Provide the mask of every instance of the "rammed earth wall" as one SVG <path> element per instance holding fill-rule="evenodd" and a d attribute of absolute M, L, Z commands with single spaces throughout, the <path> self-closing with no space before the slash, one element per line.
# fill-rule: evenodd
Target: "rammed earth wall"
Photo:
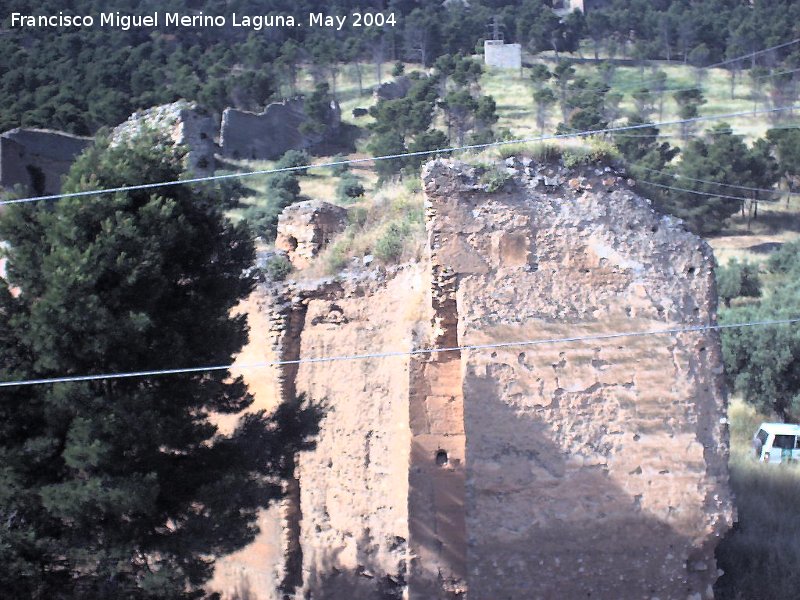
<path fill-rule="evenodd" d="M 727 469 L 728 444 L 719 337 L 714 331 L 623 337 L 610 334 L 715 323 L 716 295 L 710 248 L 673 218 L 659 215 L 616 172 L 591 166 L 574 171 L 510 159 L 503 188 L 489 194 L 478 170 L 458 162 L 434 161 L 424 169 L 429 255 L 418 265 L 347 275 L 317 284 L 291 285 L 275 299 L 275 346 L 302 358 L 461 346 L 462 350 L 283 367 L 284 388 L 325 400 L 328 410 L 316 451 L 298 457 L 298 490 L 286 511 L 286 595 L 299 598 L 519 599 L 586 598 L 697 600 L 710 597 L 717 574 L 713 550 L 733 520 Z M 574 341 L 470 349 L 462 347 L 568 337 Z"/>

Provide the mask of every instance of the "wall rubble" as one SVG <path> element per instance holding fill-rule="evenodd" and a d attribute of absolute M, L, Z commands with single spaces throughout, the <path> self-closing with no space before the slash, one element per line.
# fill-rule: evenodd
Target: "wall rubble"
<path fill-rule="evenodd" d="M 347 209 L 319 200 L 310 200 L 295 203 L 287 207 L 278 217 L 277 234 L 275 245 L 276 249 L 286 252 L 289 259 L 296 268 L 303 268 L 309 265 L 321 250 L 328 244 L 335 234 L 339 233 L 348 225 Z"/>

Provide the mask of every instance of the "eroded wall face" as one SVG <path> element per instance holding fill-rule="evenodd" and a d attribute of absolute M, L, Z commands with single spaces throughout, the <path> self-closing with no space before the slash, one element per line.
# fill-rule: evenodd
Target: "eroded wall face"
<path fill-rule="evenodd" d="M 342 599 L 387 599 L 403 597 L 407 573 L 409 518 L 408 514 L 410 433 L 409 428 L 409 356 L 337 362 L 303 363 L 296 372 L 297 391 L 326 403 L 327 412 L 315 451 L 300 455 L 297 472 L 301 485 L 301 511 L 300 534 L 303 586 L 296 597 Z M 405 269 L 384 283 L 343 281 L 340 290 L 327 296 L 308 299 L 299 339 L 302 358 L 382 352 L 390 349 L 409 350 L 414 326 L 418 319 L 424 288 L 419 269 Z"/>
<path fill-rule="evenodd" d="M 727 481 L 727 433 L 720 421 L 725 413 L 718 334 L 697 332 L 462 351 L 466 476 L 465 502 L 467 583 L 469 598 L 706 598 L 717 575 L 713 552 L 720 535 L 730 526 L 732 509 Z M 707 324 L 713 320 L 716 303 L 710 248 L 668 217 L 660 217 L 610 175 L 591 170 L 567 183 L 554 169 L 526 169 L 502 191 L 488 196 L 468 168 L 441 161 L 427 168 L 426 182 L 436 263 L 451 268 L 457 277 L 458 343 L 466 345 L 620 333 Z"/>

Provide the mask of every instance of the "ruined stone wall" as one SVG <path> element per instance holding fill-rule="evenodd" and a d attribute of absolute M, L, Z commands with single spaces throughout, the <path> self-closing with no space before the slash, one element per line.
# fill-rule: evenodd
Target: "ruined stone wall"
<path fill-rule="evenodd" d="M 138 134 L 146 127 L 166 132 L 175 144 L 186 147 L 188 151 L 184 159 L 184 168 L 195 176 L 204 176 L 213 174 L 215 167 L 215 154 L 217 147 L 214 141 L 216 133 L 214 121 L 209 114 L 199 108 L 196 103 L 181 100 L 134 113 L 126 121 L 115 128 L 112 133 L 112 142 L 129 138 Z"/>
<path fill-rule="evenodd" d="M 727 475 L 727 436 L 719 338 L 715 331 L 629 338 L 617 338 L 463 351 L 462 360 L 466 471 L 467 584 L 471 598 L 706 598 L 718 575 L 712 550 L 733 521 Z M 716 298 L 711 249 L 672 218 L 658 215 L 612 174 L 590 169 L 569 179 L 552 167 L 522 169 L 501 193 L 485 194 L 474 170 L 440 160 L 427 168 L 425 187 L 433 216 L 428 225 L 436 262 L 455 274 L 459 345 L 468 345 L 593 335 L 707 324 L 715 320 Z"/>
<path fill-rule="evenodd" d="M 43 195 L 56 194 L 61 191 L 61 179 L 69 170 L 76 157 L 93 142 L 92 138 L 76 136 L 58 131 L 34 129 L 14 129 L 0 135 L 0 186 L 11 189 L 18 184 L 30 193 Z"/>
<path fill-rule="evenodd" d="M 279 158 L 290 149 L 308 149 L 322 141 L 325 135 L 305 133 L 301 131 L 301 125 L 306 122 L 303 99 L 292 99 L 277 103 L 272 103 L 260 114 L 229 108 L 223 112 L 220 136 L 220 145 L 225 156 L 236 159 L 274 160 Z M 338 127 L 341 117 L 338 106 L 331 106 L 329 124 L 332 129 Z"/>
<path fill-rule="evenodd" d="M 293 204 L 282 211 L 278 219 L 275 245 L 276 249 L 286 252 L 289 259 L 296 268 L 302 268 L 308 266 L 323 248 L 328 245 L 334 235 L 341 232 L 347 226 L 347 209 L 319 200 L 310 200 Z"/>

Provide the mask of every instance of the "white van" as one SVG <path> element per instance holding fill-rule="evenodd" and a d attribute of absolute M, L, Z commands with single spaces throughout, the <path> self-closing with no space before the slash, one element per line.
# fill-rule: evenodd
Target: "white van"
<path fill-rule="evenodd" d="M 773 464 L 793 462 L 800 460 L 800 425 L 784 423 L 762 423 L 752 440 L 756 459 L 762 462 Z"/>

